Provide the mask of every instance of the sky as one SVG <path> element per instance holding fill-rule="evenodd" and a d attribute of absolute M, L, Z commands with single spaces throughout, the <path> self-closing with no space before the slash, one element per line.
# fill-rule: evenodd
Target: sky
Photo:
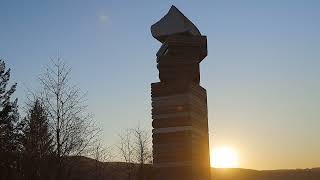
<path fill-rule="evenodd" d="M 208 99 L 210 150 L 227 145 L 235 150 L 239 157 L 239 167 L 257 169 L 311 168 L 320 166 L 320 61 L 320 0 L 270 0 L 266 1 L 248 0 L 154 1 L 140 0 L 134 1 L 112 0 L 58 0 L 54 1 L 32 0 L 0 0 L 0 56 L 11 69 L 11 82 L 18 82 L 18 88 L 15 94 L 19 99 L 20 107 L 24 104 L 27 89 L 33 89 L 39 86 L 37 77 L 44 71 L 44 67 L 50 63 L 50 58 L 61 57 L 72 69 L 72 79 L 83 91 L 88 92 L 88 105 L 101 129 L 104 142 L 109 145 L 117 144 L 118 134 L 125 129 L 140 126 L 151 131 L 151 110 L 150 83 L 159 81 L 156 66 L 155 55 L 161 44 L 151 36 L 150 26 L 166 14 L 171 5 L 175 5 L 191 20 L 208 39 L 208 56 L 201 64 L 201 85 L 207 89 Z"/>

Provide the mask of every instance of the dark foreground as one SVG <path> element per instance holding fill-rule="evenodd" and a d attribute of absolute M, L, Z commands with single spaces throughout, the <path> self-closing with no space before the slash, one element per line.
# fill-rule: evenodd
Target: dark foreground
<path fill-rule="evenodd" d="M 244 169 L 212 169 L 212 179 L 217 180 L 320 180 L 320 168 L 314 168 L 312 169 L 306 169 L 284 170 L 266 170 L 260 171 Z"/>
<path fill-rule="evenodd" d="M 218 169 L 212 168 L 212 179 L 215 180 L 320 180 L 320 168 L 306 169 L 284 170 L 266 170 L 262 171 L 243 169 Z M 102 163 L 89 158 L 77 157 L 77 165 L 74 169 L 71 179 L 76 180 L 90 180 L 94 179 L 99 180 L 124 180 L 128 179 L 128 168 L 127 164 L 123 163 L 109 162 Z M 152 169 L 151 165 L 147 165 L 145 168 L 146 179 L 152 179 L 152 175 L 151 173 Z M 132 180 L 137 178 L 134 178 L 135 174 L 133 173 L 129 175 L 133 177 Z M 136 164 L 135 166 L 137 169 L 138 167 Z"/>

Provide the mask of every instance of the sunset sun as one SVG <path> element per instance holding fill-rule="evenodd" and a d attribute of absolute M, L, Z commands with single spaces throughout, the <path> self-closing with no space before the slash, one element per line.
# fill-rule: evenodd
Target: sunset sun
<path fill-rule="evenodd" d="M 239 164 L 238 159 L 238 155 L 234 149 L 227 147 L 219 147 L 215 149 L 211 152 L 211 166 L 217 168 L 233 168 L 238 167 Z"/>

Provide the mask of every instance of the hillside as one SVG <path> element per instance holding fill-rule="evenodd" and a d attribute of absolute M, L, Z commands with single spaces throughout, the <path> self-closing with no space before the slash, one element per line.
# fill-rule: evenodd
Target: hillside
<path fill-rule="evenodd" d="M 312 169 L 306 169 L 284 170 L 266 170 L 260 171 L 244 169 L 212 169 L 212 176 L 214 180 L 320 180 L 320 168 L 314 168 Z"/>
<path fill-rule="evenodd" d="M 237 169 L 239 168 L 231 169 L 218 169 L 212 168 L 212 179 L 215 180 L 320 180 L 320 168 L 305 169 L 283 170 L 265 170 L 261 171 L 245 169 Z M 72 179 L 75 180 L 113 180 L 125 180 L 127 176 L 125 168 L 129 164 L 118 162 L 97 162 L 93 159 L 82 157 L 72 157 L 73 161 L 77 164 L 72 174 Z M 150 180 L 151 178 L 151 165 L 148 165 L 146 168 L 147 175 Z M 132 168 L 137 168 L 137 165 L 133 165 Z"/>

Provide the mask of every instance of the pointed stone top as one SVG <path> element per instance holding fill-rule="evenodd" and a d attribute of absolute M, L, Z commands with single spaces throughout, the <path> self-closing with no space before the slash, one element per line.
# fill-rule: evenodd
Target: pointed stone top
<path fill-rule="evenodd" d="M 173 35 L 178 35 L 197 36 L 201 36 L 201 34 L 196 26 L 186 17 L 174 6 L 171 6 L 171 7 L 168 13 L 162 18 L 157 22 L 151 26 L 151 32 L 153 37 L 163 43 L 164 43 L 167 37 Z"/>

